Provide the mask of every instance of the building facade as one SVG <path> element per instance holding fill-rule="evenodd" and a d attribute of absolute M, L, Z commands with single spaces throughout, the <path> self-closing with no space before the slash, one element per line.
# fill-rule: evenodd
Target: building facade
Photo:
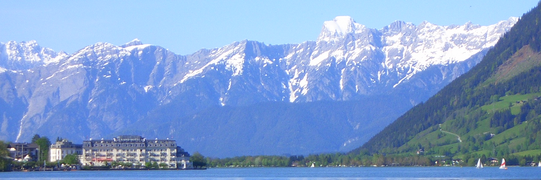
<path fill-rule="evenodd" d="M 146 162 L 155 162 L 159 164 L 165 163 L 170 168 L 181 168 L 190 167 L 189 155 L 186 153 L 177 145 L 175 140 L 163 139 L 148 140 L 140 136 L 130 135 L 123 135 L 112 139 L 113 140 L 91 140 L 83 141 L 81 161 L 82 165 L 103 165 L 112 162 L 132 163 L 134 165 L 140 165 L 144 166 Z M 181 165 L 181 167 L 177 167 L 177 163 Z"/>
<path fill-rule="evenodd" d="M 37 161 L 39 158 L 39 145 L 38 145 L 34 143 L 12 143 L 8 144 L 7 148 L 9 152 L 9 156 L 15 160 L 16 161 L 22 162 L 29 161 Z"/>
<path fill-rule="evenodd" d="M 74 144 L 71 142 L 67 140 L 60 140 L 62 141 L 58 141 L 50 146 L 49 155 L 49 161 L 53 162 L 62 160 L 66 155 L 70 154 L 74 154 L 79 156 L 82 155 L 82 145 L 80 144 Z"/>

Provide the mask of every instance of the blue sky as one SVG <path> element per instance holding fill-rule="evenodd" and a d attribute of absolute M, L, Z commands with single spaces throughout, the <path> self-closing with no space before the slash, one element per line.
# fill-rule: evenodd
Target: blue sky
<path fill-rule="evenodd" d="M 316 40 L 324 22 L 343 15 L 351 16 L 356 22 L 371 28 L 379 29 L 397 20 L 419 24 L 424 21 L 439 25 L 461 25 L 469 21 L 475 24 L 490 25 L 513 16 L 519 17 L 537 5 L 538 0 L 479 0 L 475 1 L 457 0 L 341 0 L 329 1 L 307 0 L 214 0 L 164 1 L 160 0 L 148 1 L 103 0 L 81 1 L 14 1 L 0 0 L 0 42 L 36 40 L 41 46 L 51 48 L 56 51 L 63 51 L 73 53 L 86 46 L 99 42 L 108 42 L 119 46 L 136 38 L 145 43 L 162 46 L 178 54 L 189 54 L 203 48 L 215 48 L 246 39 L 272 44 L 300 43 L 305 41 Z"/>

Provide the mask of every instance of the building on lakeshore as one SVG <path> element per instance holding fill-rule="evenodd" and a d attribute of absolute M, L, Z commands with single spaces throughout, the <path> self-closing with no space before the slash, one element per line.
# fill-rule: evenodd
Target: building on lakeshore
<path fill-rule="evenodd" d="M 188 168 L 193 167 L 189 161 L 189 154 L 177 145 L 175 140 L 163 139 L 148 140 L 140 136 L 134 135 L 122 135 L 110 140 L 103 139 L 99 140 L 89 140 L 83 141 L 81 161 L 82 165 L 103 165 L 112 162 L 132 163 L 134 165 L 139 165 L 144 166 L 146 162 L 155 162 L 158 164 L 165 164 L 170 168 Z"/>
<path fill-rule="evenodd" d="M 9 156 L 15 160 L 16 161 L 22 162 L 29 161 L 37 161 L 39 158 L 39 145 L 38 145 L 34 143 L 12 143 L 8 144 L 7 148 L 9 152 Z"/>
<path fill-rule="evenodd" d="M 67 140 L 64 139 L 56 142 L 50 146 L 49 155 L 49 161 L 53 162 L 62 160 L 65 156 L 70 154 L 74 154 L 79 156 L 82 155 L 82 145 L 80 144 L 74 144 L 71 142 Z"/>

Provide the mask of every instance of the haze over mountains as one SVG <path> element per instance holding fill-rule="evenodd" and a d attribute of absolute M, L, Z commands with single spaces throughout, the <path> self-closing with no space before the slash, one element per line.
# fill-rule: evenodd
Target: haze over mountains
<path fill-rule="evenodd" d="M 214 49 L 204 49 L 186 56 L 174 54 L 163 47 L 145 44 L 137 39 L 121 46 L 101 42 L 85 47 L 72 55 L 41 47 L 34 41 L 17 43 L 12 41 L 0 44 L 0 138 L 11 141 L 28 141 L 36 133 L 53 138 L 60 136 L 74 141 L 111 136 L 120 133 L 138 133 L 148 138 L 159 137 L 173 137 L 188 151 L 198 151 L 206 155 L 224 157 L 224 156 L 291 153 L 300 154 L 350 150 L 361 145 L 408 109 L 427 99 L 454 79 L 466 72 L 480 61 L 486 52 L 519 19 L 513 18 L 486 27 L 468 23 L 458 26 L 440 26 L 425 22 L 419 25 L 397 21 L 379 30 L 367 28 L 346 16 L 340 16 L 325 22 L 317 41 L 308 41 L 300 44 L 268 45 L 261 42 L 245 40 Z"/>

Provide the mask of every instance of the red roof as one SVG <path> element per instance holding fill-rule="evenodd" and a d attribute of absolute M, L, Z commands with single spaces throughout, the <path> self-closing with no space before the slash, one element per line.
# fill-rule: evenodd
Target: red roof
<path fill-rule="evenodd" d="M 110 158 L 93 158 L 92 161 L 114 161 Z"/>

